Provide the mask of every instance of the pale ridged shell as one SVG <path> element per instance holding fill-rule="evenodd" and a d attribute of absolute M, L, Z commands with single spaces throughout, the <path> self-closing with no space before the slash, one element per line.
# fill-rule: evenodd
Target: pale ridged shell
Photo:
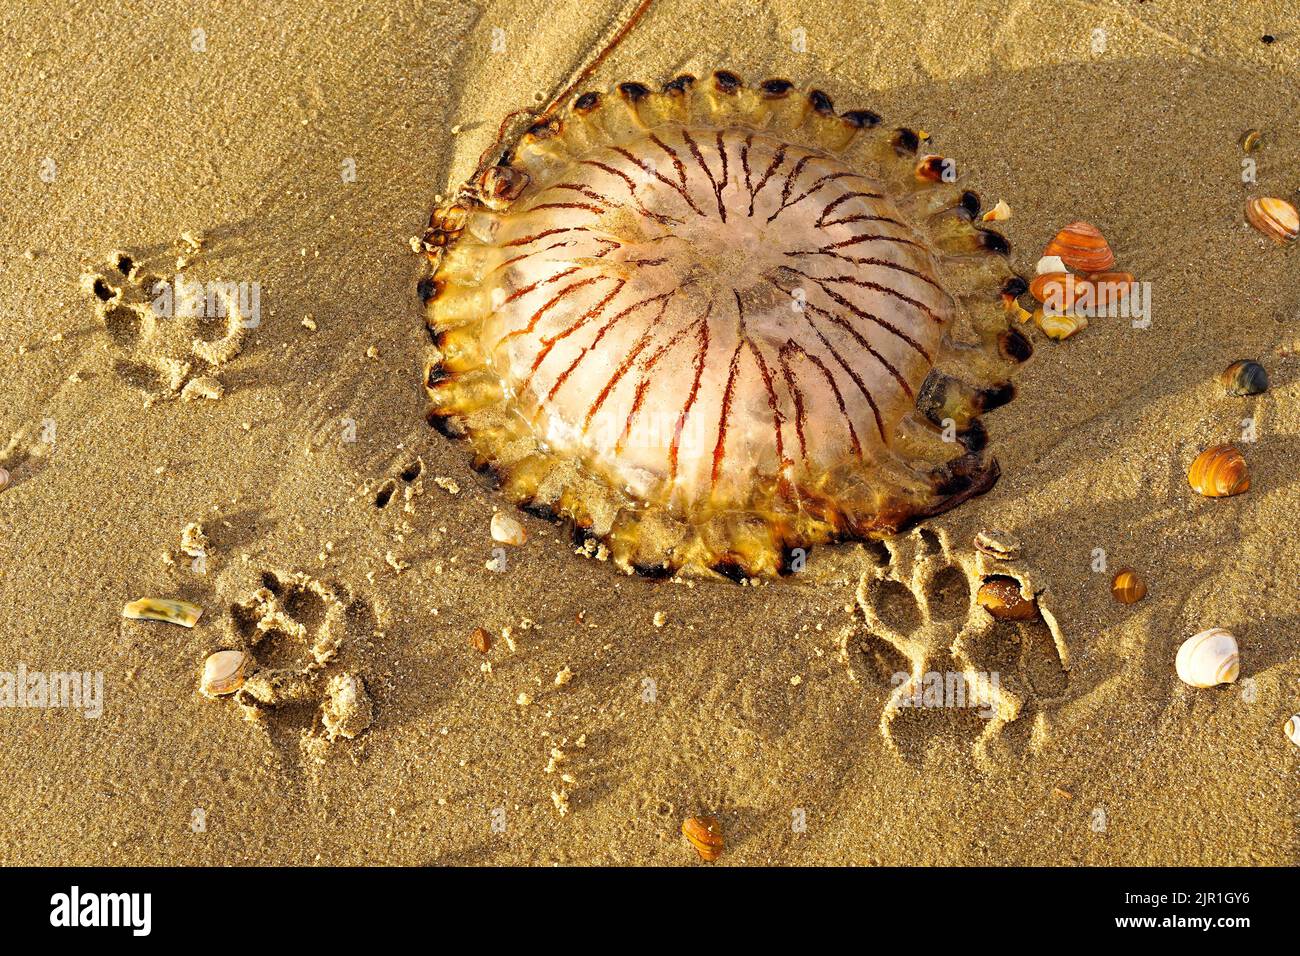
<path fill-rule="evenodd" d="M 1088 319 L 1081 315 L 1068 314 L 1060 315 L 1049 313 L 1041 309 L 1034 312 L 1034 320 L 1041 330 L 1051 339 L 1062 340 L 1088 327 Z"/>
<path fill-rule="evenodd" d="M 1210 628 L 1187 639 L 1180 647 L 1175 662 L 1177 674 L 1183 682 L 1193 687 L 1206 688 L 1236 681 L 1239 671 L 1239 650 L 1236 638 L 1223 628 Z"/>
<path fill-rule="evenodd" d="M 997 560 L 1006 561 L 1014 560 L 1019 556 L 1021 549 L 1021 543 L 1014 535 L 999 529 L 984 529 L 977 533 L 973 542 L 975 548 L 985 554 Z"/>
<path fill-rule="evenodd" d="M 248 666 L 252 659 L 247 653 L 237 650 L 222 650 L 211 654 L 205 661 L 200 690 L 207 697 L 217 697 L 233 693 L 243 686 Z"/>
<path fill-rule="evenodd" d="M 1240 452 L 1233 446 L 1225 444 L 1209 447 L 1194 460 L 1189 470 L 1188 477 L 1190 486 L 1200 494 L 1209 497 L 1225 497 L 1247 492 L 1251 486 L 1246 462 Z"/>
<path fill-rule="evenodd" d="M 1284 731 L 1289 739 L 1298 746 L 1300 746 L 1300 713 L 1288 719 L 1284 727 Z"/>
<path fill-rule="evenodd" d="M 3 468 L 0 468 L 0 491 L 2 491 L 9 485 L 11 478 L 9 471 Z"/>
<path fill-rule="evenodd" d="M 1246 218 L 1253 227 L 1279 244 L 1294 242 L 1300 234 L 1300 215 L 1295 206 L 1285 200 L 1273 197 L 1265 197 L 1249 200 L 1246 209 Z"/>

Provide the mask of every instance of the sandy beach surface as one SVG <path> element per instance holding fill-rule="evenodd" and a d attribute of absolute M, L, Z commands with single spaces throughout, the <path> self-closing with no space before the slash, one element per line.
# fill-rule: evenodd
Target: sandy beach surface
<path fill-rule="evenodd" d="M 490 516 L 509 507 L 471 467 L 468 448 L 428 427 L 421 375 L 430 345 L 415 287 L 425 265 L 411 247 L 435 203 L 471 171 L 505 114 L 552 98 L 635 5 L 605 0 L 345 3 L 9 3 L 0 5 L 6 81 L 0 91 L 0 467 L 0 671 L 103 673 L 101 714 L 51 707 L 0 708 L 0 862 L 7 864 L 701 864 L 680 828 L 691 814 L 717 815 L 727 836 L 720 864 L 1276 864 L 1300 863 L 1300 750 L 1281 729 L 1300 708 L 1300 254 L 1266 240 L 1243 221 L 1249 197 L 1298 198 L 1300 27 L 1292 2 L 884 2 L 658 0 L 591 78 L 590 88 L 730 68 L 750 82 L 779 75 L 928 134 L 988 203 L 1007 200 L 1013 265 L 1030 276 L 1045 242 L 1074 219 L 1098 224 L 1126 270 L 1151 285 L 1151 328 L 1106 318 L 1060 343 L 1031 330 L 1036 355 L 1017 375 L 1018 399 L 984 419 L 1003 474 L 994 490 L 890 545 L 818 547 L 802 573 L 756 585 L 632 578 L 576 547 L 566 527 L 520 514 L 529 538 L 494 572 Z M 965 659 L 1001 675 L 1018 713 L 995 727 L 969 709 L 918 709 L 882 718 L 903 658 L 864 615 L 864 603 L 942 655 L 979 609 L 966 598 L 973 535 L 999 527 L 1021 539 L 1023 567 L 1056 623 L 986 628 Z M 303 668 L 327 645 L 325 675 L 256 718 L 196 690 L 205 657 L 218 648 L 252 648 L 259 667 Z M 130 308 L 176 277 L 257 293 L 258 322 L 160 320 L 152 329 Z M 1189 635 L 1218 625 L 1239 638 L 1242 676 L 1231 686 L 1194 690 L 1175 676 L 1174 653 Z M 1185 475 L 1198 451 L 1233 441 L 1252 472 L 1249 493 L 1215 500 L 1193 494 Z M 123 604 L 147 596 L 182 598 L 204 608 L 194 628 L 122 618 Z M 1256 397 L 1227 397 L 1215 376 L 1244 357 L 1263 363 L 1273 385 Z M 1140 570 L 1150 594 L 1134 606 L 1114 602 L 1109 579 L 1123 565 Z M 1243 182 L 1241 134 L 1261 129 L 1254 182 Z M 937 583 L 874 583 L 882 561 Z M 486 656 L 470 644 L 476 627 L 493 638 Z"/>

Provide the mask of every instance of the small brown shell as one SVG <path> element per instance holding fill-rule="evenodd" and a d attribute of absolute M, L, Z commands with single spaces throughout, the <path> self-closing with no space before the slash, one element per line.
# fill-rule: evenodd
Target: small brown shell
<path fill-rule="evenodd" d="M 1147 595 L 1147 587 L 1143 578 L 1133 568 L 1122 568 L 1114 575 L 1111 585 L 1112 594 L 1117 602 L 1124 604 L 1132 604 L 1142 600 Z"/>
<path fill-rule="evenodd" d="M 1188 478 L 1190 486 L 1200 494 L 1209 497 L 1224 497 L 1236 495 L 1249 490 L 1250 482 L 1247 466 L 1243 456 L 1234 446 L 1226 444 L 1210 447 L 1197 456 L 1189 469 Z"/>
<path fill-rule="evenodd" d="M 1300 215 L 1295 206 L 1285 200 L 1274 197 L 1263 197 L 1250 200 L 1246 207 L 1246 218 L 1253 227 L 1279 244 L 1285 244 L 1295 241 L 1300 235 Z"/>
<path fill-rule="evenodd" d="M 1219 381 L 1225 388 L 1229 394 L 1237 397 L 1259 394 L 1267 390 L 1269 386 L 1268 372 L 1259 363 L 1248 360 L 1240 360 L 1229 365 L 1219 376 Z"/>
<path fill-rule="evenodd" d="M 721 821 L 716 817 L 712 816 L 690 817 L 682 823 L 682 833 L 695 848 L 703 860 L 710 862 L 717 859 L 722 853 L 724 846 Z"/>
<path fill-rule="evenodd" d="M 478 652 L 485 655 L 490 652 L 492 645 L 492 641 L 491 634 L 485 629 L 477 626 L 471 634 L 470 639 L 470 645 Z"/>
<path fill-rule="evenodd" d="M 1025 599 L 1021 594 L 1021 583 L 1013 577 L 998 575 L 985 580 L 977 592 L 977 603 L 988 611 L 995 619 L 1019 621 L 1029 620 L 1035 617 L 1037 613 L 1036 601 Z"/>
<path fill-rule="evenodd" d="M 1067 266 L 1087 273 L 1100 272 L 1109 269 L 1115 262 L 1114 255 L 1101 231 L 1087 222 L 1079 221 L 1065 226 L 1043 251 L 1045 256 L 1059 256 Z"/>

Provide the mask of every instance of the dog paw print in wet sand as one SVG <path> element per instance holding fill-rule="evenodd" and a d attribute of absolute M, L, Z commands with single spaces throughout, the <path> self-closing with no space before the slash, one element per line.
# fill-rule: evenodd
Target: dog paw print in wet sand
<path fill-rule="evenodd" d="M 960 552 L 950 546 L 945 534 L 924 529 L 887 541 L 879 562 L 863 573 L 856 598 L 868 631 L 858 650 L 872 668 L 892 689 L 881 713 L 880 728 L 890 747 L 910 762 L 923 763 L 930 747 L 953 745 L 968 749 L 978 763 L 988 761 L 998 747 L 1032 745 L 1045 728 L 1046 708 L 1066 692 L 1070 650 L 1055 619 L 1044 603 L 1044 589 L 1018 555 L 1008 534 L 983 536 L 980 548 Z"/>
<path fill-rule="evenodd" d="M 188 400 L 221 398 L 226 390 L 218 373 L 242 352 L 248 332 L 260 322 L 260 288 L 256 282 L 195 281 L 183 271 L 202 250 L 202 240 L 188 235 L 181 242 L 173 270 L 153 270 L 153 260 L 143 261 L 125 250 L 111 253 L 104 264 L 82 275 L 82 286 L 94 304 L 95 313 L 111 341 L 114 371 L 122 381 L 143 393 L 149 403 L 179 397 Z"/>

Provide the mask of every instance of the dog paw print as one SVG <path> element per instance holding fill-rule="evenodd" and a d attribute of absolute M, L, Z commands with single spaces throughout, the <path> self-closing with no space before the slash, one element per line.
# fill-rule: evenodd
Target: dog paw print
<path fill-rule="evenodd" d="M 249 330 L 257 325 L 260 312 L 260 292 L 255 283 L 193 282 L 181 271 L 190 261 L 184 253 L 198 255 L 202 241 L 189 237 L 176 260 L 177 271 L 167 276 L 152 270 L 132 254 L 121 251 L 112 253 L 101 267 L 82 276 L 82 283 L 113 346 L 115 372 L 122 381 L 144 393 L 149 401 L 178 397 L 186 399 L 219 399 L 225 390 L 216 373 L 242 351 Z"/>
<path fill-rule="evenodd" d="M 56 447 L 58 429 L 56 419 L 46 418 L 31 426 L 22 426 L 12 434 L 0 452 L 0 493 L 11 486 L 15 487 L 39 474 L 49 464 Z"/>
<path fill-rule="evenodd" d="M 264 572 L 260 588 L 230 607 L 232 638 L 253 658 L 247 677 L 233 699 L 249 719 L 265 722 L 273 733 L 297 732 L 307 750 L 317 743 L 356 738 L 370 726 L 374 707 L 361 668 L 356 664 L 366 638 L 367 621 L 373 629 L 373 613 L 365 602 L 350 600 L 343 590 L 300 573 L 283 574 Z"/>
<path fill-rule="evenodd" d="M 859 647 L 859 661 L 890 690 L 879 724 L 886 741 L 902 758 L 919 765 L 930 747 L 947 740 L 968 747 L 977 761 L 987 761 L 998 747 L 1017 747 L 1034 734 L 1050 706 L 1066 692 L 1070 650 L 1030 569 L 1019 561 L 1000 561 L 978 551 L 955 552 L 943 533 L 922 529 L 887 542 L 884 553 L 861 577 L 856 598 L 868 631 Z M 998 620 L 976 601 L 983 582 L 996 576 L 1016 583 L 1023 595 L 1034 600 L 1033 618 L 1020 621 Z"/>

